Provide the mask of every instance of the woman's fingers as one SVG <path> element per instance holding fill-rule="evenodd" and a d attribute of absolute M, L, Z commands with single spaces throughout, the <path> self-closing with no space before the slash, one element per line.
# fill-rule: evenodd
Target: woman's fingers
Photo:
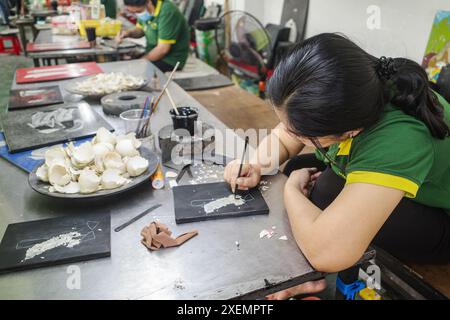
<path fill-rule="evenodd" d="M 322 173 L 323 172 L 319 171 L 315 173 L 311 176 L 311 181 L 314 181 L 318 179 L 318 178 Z"/>
<path fill-rule="evenodd" d="M 239 177 L 238 176 L 240 168 L 240 163 L 238 160 L 234 160 L 227 165 L 224 172 L 224 180 L 230 184 L 233 192 L 237 184 L 237 188 L 241 190 L 247 190 L 255 186 L 259 183 L 260 176 L 258 172 L 254 169 L 252 165 L 248 164 L 243 164 Z"/>

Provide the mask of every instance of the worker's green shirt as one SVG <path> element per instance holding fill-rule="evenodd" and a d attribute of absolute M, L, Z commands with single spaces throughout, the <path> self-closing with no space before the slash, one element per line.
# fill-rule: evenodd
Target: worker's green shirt
<path fill-rule="evenodd" d="M 169 52 L 162 60 L 164 62 L 170 65 L 175 66 L 178 61 L 180 62 L 180 68 L 183 68 L 186 62 L 188 56 L 190 35 L 188 25 L 184 16 L 172 2 L 168 1 L 159 0 L 156 5 L 153 19 L 144 23 L 138 20 L 137 27 L 142 28 L 145 34 L 147 44 L 146 47 L 146 53 L 150 52 L 159 43 L 171 43 L 171 48 Z"/>
<path fill-rule="evenodd" d="M 362 132 L 354 138 L 330 147 L 327 154 L 333 160 L 332 167 L 335 172 L 346 178 L 346 183 L 366 183 L 379 185 L 401 190 L 405 192 L 405 196 L 425 205 L 445 209 L 450 215 L 450 137 L 442 140 L 433 137 L 424 123 L 412 116 L 406 114 L 389 103 L 385 109 L 383 116 L 374 126 Z M 450 105 L 445 99 L 438 95 L 439 100 L 444 107 L 446 120 L 450 125 Z M 320 154 L 316 153 L 319 159 L 326 161 Z"/>
<path fill-rule="evenodd" d="M 102 3 L 105 7 L 105 13 L 106 17 L 113 18 L 111 19 L 116 19 L 117 15 L 117 4 L 116 0 L 101 0 L 101 5 Z"/>

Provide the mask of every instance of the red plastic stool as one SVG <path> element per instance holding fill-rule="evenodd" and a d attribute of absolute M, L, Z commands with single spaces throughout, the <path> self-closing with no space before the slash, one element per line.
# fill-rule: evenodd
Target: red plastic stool
<path fill-rule="evenodd" d="M 0 36 L 0 53 L 10 53 L 18 55 L 20 55 L 21 49 L 20 43 L 17 37 L 17 36 L 8 35 L 6 36 Z"/>

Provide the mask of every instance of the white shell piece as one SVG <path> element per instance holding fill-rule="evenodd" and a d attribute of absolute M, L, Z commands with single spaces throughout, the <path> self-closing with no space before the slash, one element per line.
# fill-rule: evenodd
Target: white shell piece
<path fill-rule="evenodd" d="M 88 169 L 84 169 L 81 173 L 78 180 L 80 191 L 82 193 L 92 193 L 98 190 L 100 182 L 100 178 L 96 175 L 95 171 Z"/>
<path fill-rule="evenodd" d="M 114 146 L 116 142 L 116 138 L 114 134 L 107 130 L 106 128 L 102 127 L 100 128 L 99 128 L 97 132 L 93 142 L 96 143 L 108 143 Z"/>
<path fill-rule="evenodd" d="M 116 169 L 120 171 L 122 173 L 126 171 L 126 169 L 125 165 L 122 160 L 121 156 L 117 152 L 111 151 L 104 155 L 103 162 L 105 169 Z"/>
<path fill-rule="evenodd" d="M 58 163 L 52 163 L 48 170 L 48 177 L 50 184 L 55 185 L 63 186 L 67 184 L 71 181 L 71 174 L 67 167 L 65 165 Z"/>
<path fill-rule="evenodd" d="M 102 188 L 107 189 L 114 189 L 122 186 L 128 182 L 130 181 L 124 178 L 120 175 L 120 171 L 116 169 L 108 169 L 103 172 L 101 179 Z"/>
<path fill-rule="evenodd" d="M 46 164 L 42 164 L 36 171 L 36 175 L 38 179 L 44 182 L 48 182 L 48 166 Z"/>
<path fill-rule="evenodd" d="M 130 158 L 127 162 L 126 168 L 128 173 L 131 177 L 139 176 L 140 175 L 146 171 L 149 165 L 149 161 L 139 156 L 135 156 L 135 157 Z"/>
<path fill-rule="evenodd" d="M 130 140 L 133 142 L 134 148 L 138 149 L 141 145 L 142 144 L 140 140 L 136 138 L 136 134 L 134 132 L 130 132 L 129 134 L 117 136 L 117 142 L 121 141 L 122 140 Z"/>
<path fill-rule="evenodd" d="M 117 142 L 115 150 L 118 153 L 123 157 L 132 157 L 140 154 L 136 148 L 135 149 L 135 144 L 132 139 L 122 139 Z"/>
<path fill-rule="evenodd" d="M 72 157 L 71 159 L 73 164 L 77 167 L 81 167 L 86 166 L 93 162 L 95 156 L 93 147 L 91 143 L 92 142 L 86 142 L 77 147 L 75 147 L 73 151 Z"/>
<path fill-rule="evenodd" d="M 79 183 L 77 182 L 72 181 L 67 184 L 68 185 L 62 186 L 54 185 L 53 187 L 55 191 L 60 192 L 58 193 L 72 194 L 79 193 L 80 191 Z"/>
<path fill-rule="evenodd" d="M 95 156 L 98 156 L 103 157 L 107 152 L 112 151 L 114 150 L 114 146 L 110 143 L 101 142 L 93 145 L 93 151 Z"/>
<path fill-rule="evenodd" d="M 95 170 L 99 173 L 103 173 L 105 170 L 104 164 L 103 161 L 103 157 L 101 156 L 96 156 L 94 160 L 94 166 Z"/>
<path fill-rule="evenodd" d="M 66 153 L 62 147 L 55 147 L 57 148 L 53 148 L 46 151 L 44 156 L 45 158 L 45 164 L 49 167 L 53 162 L 57 161 L 61 162 L 65 162 L 66 158 L 67 158 Z"/>

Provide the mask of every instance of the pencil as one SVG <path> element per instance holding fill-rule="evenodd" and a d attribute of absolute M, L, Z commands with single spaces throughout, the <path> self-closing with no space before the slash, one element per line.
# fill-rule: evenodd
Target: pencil
<path fill-rule="evenodd" d="M 249 137 L 247 136 L 246 135 L 244 148 L 243 152 L 240 165 L 239 171 L 237 176 L 237 180 L 241 175 L 241 173 L 245 157 L 246 151 L 249 141 Z M 235 183 L 235 184 L 234 192 L 234 196 L 236 199 L 237 183 Z"/>

